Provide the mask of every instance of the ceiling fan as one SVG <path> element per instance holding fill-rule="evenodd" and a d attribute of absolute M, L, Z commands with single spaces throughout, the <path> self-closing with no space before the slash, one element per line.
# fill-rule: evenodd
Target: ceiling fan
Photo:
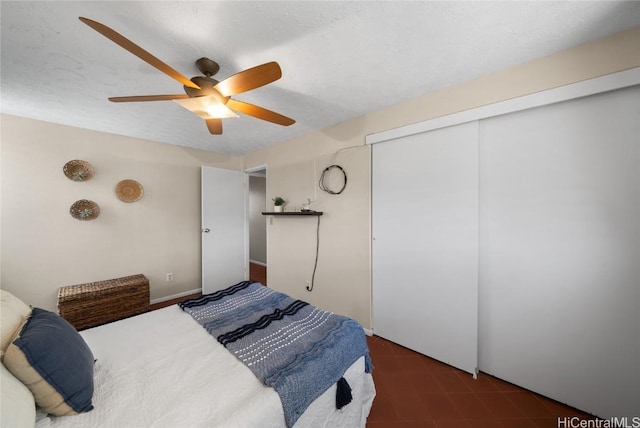
<path fill-rule="evenodd" d="M 237 73 L 221 81 L 217 81 L 211 77 L 218 72 L 219 66 L 216 62 L 207 58 L 201 58 L 196 61 L 196 66 L 205 76 L 197 76 L 189 79 L 145 50 L 112 29 L 96 21 L 82 17 L 78 17 L 81 21 L 101 34 L 146 62 L 184 85 L 185 94 L 150 95 L 115 97 L 108 98 L 113 102 L 135 102 L 172 100 L 205 119 L 209 133 L 218 135 L 222 133 L 222 118 L 237 117 L 236 111 L 260 119 L 284 126 L 294 125 L 295 120 L 272 111 L 255 105 L 230 98 L 240 93 L 261 87 L 277 80 L 282 76 L 281 69 L 277 62 L 269 62 Z"/>

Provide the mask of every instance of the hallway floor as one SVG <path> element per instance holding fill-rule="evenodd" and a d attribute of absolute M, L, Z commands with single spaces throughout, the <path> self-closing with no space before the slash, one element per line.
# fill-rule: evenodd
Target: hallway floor
<path fill-rule="evenodd" d="M 398 345 L 379 337 L 367 337 L 374 369 L 373 374 L 377 392 L 367 423 L 367 428 L 411 428 L 415 427 L 434 428 L 556 428 L 560 426 L 569 426 L 569 421 L 564 425 L 558 425 L 558 417 L 593 419 L 590 415 L 483 373 L 475 380 L 467 373 Z"/>

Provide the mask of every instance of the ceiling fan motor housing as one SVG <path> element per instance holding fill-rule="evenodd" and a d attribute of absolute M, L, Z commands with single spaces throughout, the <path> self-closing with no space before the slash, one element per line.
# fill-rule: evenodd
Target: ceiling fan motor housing
<path fill-rule="evenodd" d="M 201 88 L 199 89 L 191 88 L 183 85 L 183 87 L 186 93 L 190 97 L 211 96 L 215 96 L 219 98 L 221 102 L 226 103 L 230 97 L 224 97 L 213 87 L 220 82 L 212 78 L 203 76 L 197 76 L 189 79 Z"/>

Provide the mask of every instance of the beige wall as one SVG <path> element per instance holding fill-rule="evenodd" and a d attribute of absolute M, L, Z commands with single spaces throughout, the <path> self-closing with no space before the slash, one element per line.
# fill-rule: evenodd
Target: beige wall
<path fill-rule="evenodd" d="M 289 145 L 279 146 L 265 153 L 248 156 L 246 160 L 257 159 L 258 164 L 268 163 L 267 176 L 267 199 L 272 207 L 271 198 L 281 195 L 287 202 L 286 209 L 301 207 L 309 198 L 313 201 L 309 208 L 325 213 L 320 218 L 320 237 L 317 267 L 313 292 L 306 291 L 307 282 L 312 280 L 316 250 L 317 217 L 269 217 L 267 223 L 267 270 L 269 286 L 328 310 L 353 317 L 365 326 L 369 326 L 370 302 L 370 249 L 369 245 L 370 227 L 370 148 L 362 146 L 335 154 L 327 147 L 334 145 L 334 150 L 340 147 L 322 134 L 314 134 L 294 142 L 309 151 L 297 157 L 295 147 L 289 151 Z M 324 168 L 337 163 L 346 171 L 348 179 L 347 187 L 341 195 L 331 195 L 318 189 L 318 181 Z M 314 154 L 314 148 L 323 148 Z M 335 185 L 341 184 L 338 178 Z M 342 145 L 348 145 L 346 140 Z"/>
<path fill-rule="evenodd" d="M 365 328 L 371 328 L 370 225 L 371 162 L 369 147 L 364 146 L 365 135 L 638 66 L 640 66 L 640 29 L 636 29 L 388 108 L 237 159 L 147 141 L 116 136 L 3 115 L 1 135 L 1 285 L 36 306 L 54 309 L 56 290 L 60 286 L 143 272 L 152 280 L 152 298 L 164 297 L 200 287 L 200 191 L 199 168 L 201 164 L 237 169 L 268 165 L 267 197 L 284 196 L 291 206 L 299 206 L 309 198 L 316 200 L 310 208 L 326 212 L 321 218 L 319 258 L 313 293 L 305 291 L 306 281 L 311 279 L 315 255 L 315 218 L 276 218 L 268 222 L 268 285 L 329 310 L 356 318 Z M 346 169 L 349 182 L 343 195 L 329 195 L 319 190 L 316 184 L 323 169 L 334 162 Z M 93 163 L 97 176 L 85 183 L 70 182 L 61 172 L 65 161 L 79 158 Z M 125 204 L 116 199 L 112 188 L 123 178 L 134 178 L 145 186 L 145 197 L 135 204 Z M 97 221 L 81 222 L 69 217 L 69 206 L 79 198 L 89 198 L 100 204 L 102 212 Z M 166 271 L 174 273 L 174 283 L 165 282 Z M 398 207 L 398 221 L 402 221 L 402 207 Z"/>
<path fill-rule="evenodd" d="M 201 288 L 200 240 L 200 166 L 204 163 L 217 166 L 240 169 L 240 159 L 153 142 L 58 125 L 6 115 L 2 115 L 1 144 L 1 286 L 32 305 L 55 311 L 57 287 L 143 273 L 150 279 L 152 300 Z M 95 169 L 95 176 L 87 182 L 74 182 L 66 178 L 62 170 L 64 164 L 73 158 L 89 161 Z M 137 203 L 126 203 L 118 200 L 113 189 L 119 181 L 128 178 L 135 179 L 144 186 L 144 195 Z M 100 216 L 94 221 L 80 221 L 70 217 L 69 208 L 78 199 L 91 199 L 100 205 Z M 174 281 L 166 282 L 167 272 L 173 273 Z"/>
<path fill-rule="evenodd" d="M 309 195 L 317 196 L 318 202 L 311 207 L 325 212 L 321 226 L 319 259 L 314 292 L 308 293 L 304 287 L 311 274 L 315 253 L 315 225 L 312 219 L 275 218 L 268 226 L 268 282 L 270 286 L 306 300 L 320 307 L 356 318 L 365 328 L 371 328 L 370 209 L 371 176 L 369 147 L 363 147 L 366 135 L 537 92 L 627 69 L 640 66 L 640 32 L 639 28 L 528 63 L 345 122 L 337 126 L 318 132 L 245 156 L 245 168 L 267 164 L 267 194 L 269 198 L 279 194 L 298 206 Z M 323 167 L 338 162 L 348 173 L 348 187 L 343 195 L 335 196 L 324 194 L 317 188 L 317 178 Z M 402 207 L 398 207 L 398 221 L 402 221 Z M 343 151 L 337 154 L 338 150 L 353 146 L 361 147 Z"/>

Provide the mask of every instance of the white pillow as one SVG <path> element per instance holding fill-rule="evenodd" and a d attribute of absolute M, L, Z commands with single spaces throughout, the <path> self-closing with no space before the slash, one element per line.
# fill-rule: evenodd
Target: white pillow
<path fill-rule="evenodd" d="M 0 370 L 0 389 L 2 392 L 2 398 L 0 401 L 0 426 L 16 428 L 29 427 L 33 428 L 36 420 L 36 409 L 34 397 L 28 388 L 8 371 L 4 364 L 0 364 L 2 366 Z"/>
<path fill-rule="evenodd" d="M 16 333 L 18 329 L 29 316 L 31 312 L 31 308 L 19 299 L 7 291 L 0 289 L 1 304 L 0 307 L 0 337 L 1 341 L 0 348 L 0 355 L 3 355 Z"/>

